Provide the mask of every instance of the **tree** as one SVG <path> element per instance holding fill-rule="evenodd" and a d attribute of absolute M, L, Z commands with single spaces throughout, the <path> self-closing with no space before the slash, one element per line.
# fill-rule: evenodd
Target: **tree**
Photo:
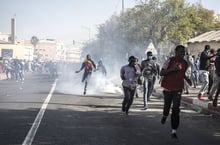
<path fill-rule="evenodd" d="M 39 41 L 39 40 L 36 36 L 32 36 L 31 39 L 31 43 L 34 47 L 35 49 L 36 47 L 36 46 Z"/>
<path fill-rule="evenodd" d="M 36 49 L 36 45 L 38 44 L 39 40 L 36 36 L 32 36 L 31 39 L 31 43 L 34 47 L 34 54 L 38 56 L 36 57 L 39 57 L 39 54 L 37 54 Z"/>
<path fill-rule="evenodd" d="M 167 44 L 175 45 L 180 44 L 184 44 L 191 38 L 215 28 L 220 28 L 220 22 L 217 22 L 214 17 L 214 12 L 204 8 L 199 4 L 191 5 L 184 0 L 135 0 L 139 3 L 134 7 L 126 10 L 123 14 L 113 16 L 103 24 L 100 25 L 98 29 L 97 39 L 92 45 L 100 53 L 108 55 L 109 52 L 119 52 L 115 55 L 120 55 L 122 56 L 127 53 L 136 54 L 143 54 L 143 53 L 150 42 L 152 42 L 157 49 L 162 48 L 168 48 Z M 86 48 L 89 50 L 89 47 Z"/>

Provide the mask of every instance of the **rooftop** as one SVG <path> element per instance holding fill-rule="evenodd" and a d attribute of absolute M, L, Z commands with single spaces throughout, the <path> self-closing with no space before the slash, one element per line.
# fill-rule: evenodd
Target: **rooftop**
<path fill-rule="evenodd" d="M 188 43 L 194 43 L 199 42 L 197 43 L 202 42 L 209 42 L 216 41 L 216 42 L 220 41 L 220 30 L 212 30 L 214 31 L 210 31 L 202 34 L 189 40 L 188 39 Z"/>

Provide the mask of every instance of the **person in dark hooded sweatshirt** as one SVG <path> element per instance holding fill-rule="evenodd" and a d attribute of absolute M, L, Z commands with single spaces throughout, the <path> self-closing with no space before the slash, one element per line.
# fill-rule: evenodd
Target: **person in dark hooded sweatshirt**
<path fill-rule="evenodd" d="M 220 83 L 220 47 L 217 51 L 216 56 L 215 63 L 214 61 L 215 69 L 213 76 L 214 74 L 213 83 L 213 84 L 209 94 L 209 99 L 210 97 L 212 101 L 213 100 L 213 104 L 214 107 L 217 107 L 218 101 L 218 96 L 220 92 L 220 85 L 219 87 Z M 216 91 L 216 93 L 214 97 L 214 100 L 213 97 L 213 96 Z"/>
<path fill-rule="evenodd" d="M 199 76 L 200 76 L 202 82 L 202 86 L 201 87 L 198 95 L 198 99 L 202 100 L 204 99 L 204 95 L 207 88 L 208 88 L 209 82 L 209 69 L 210 59 L 216 55 L 211 55 L 210 57 L 209 52 L 211 48 L 210 45 L 205 45 L 204 51 L 201 53 L 200 58 L 199 72 Z"/>

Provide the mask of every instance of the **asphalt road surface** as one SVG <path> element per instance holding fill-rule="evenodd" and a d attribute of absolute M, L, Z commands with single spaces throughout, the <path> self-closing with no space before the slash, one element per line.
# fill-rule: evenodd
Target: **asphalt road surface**
<path fill-rule="evenodd" d="M 154 96 L 152 97 L 147 110 L 142 110 L 143 104 L 141 94 L 139 98 L 135 98 L 131 109 L 128 116 L 121 111 L 122 94 L 116 93 L 107 93 L 102 92 L 84 95 L 71 93 L 64 93 L 57 90 L 57 86 L 60 82 L 50 78 L 46 75 L 29 74 L 25 79 L 24 83 L 11 80 L 0 81 L 0 145 L 24 145 L 28 144 L 37 145 L 171 145 L 175 144 L 182 145 L 220 145 L 220 120 L 209 115 L 201 114 L 192 110 L 186 106 L 181 106 L 181 122 L 177 133 L 179 140 L 171 139 L 170 118 L 167 121 L 163 126 L 160 122 L 162 114 L 163 100 Z M 72 84 L 73 87 L 78 84 Z"/>

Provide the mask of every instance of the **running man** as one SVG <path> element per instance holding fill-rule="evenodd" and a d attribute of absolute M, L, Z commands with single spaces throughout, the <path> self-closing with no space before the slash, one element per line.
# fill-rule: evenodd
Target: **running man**
<path fill-rule="evenodd" d="M 90 54 L 87 54 L 86 59 L 82 64 L 80 70 L 76 71 L 76 73 L 78 73 L 82 70 L 84 69 L 84 73 L 82 78 L 82 82 L 85 82 L 84 91 L 84 93 L 82 94 L 86 95 L 87 85 L 90 78 L 92 74 L 93 70 L 93 67 L 95 72 L 96 68 L 96 65 L 92 59 L 91 58 Z"/>

